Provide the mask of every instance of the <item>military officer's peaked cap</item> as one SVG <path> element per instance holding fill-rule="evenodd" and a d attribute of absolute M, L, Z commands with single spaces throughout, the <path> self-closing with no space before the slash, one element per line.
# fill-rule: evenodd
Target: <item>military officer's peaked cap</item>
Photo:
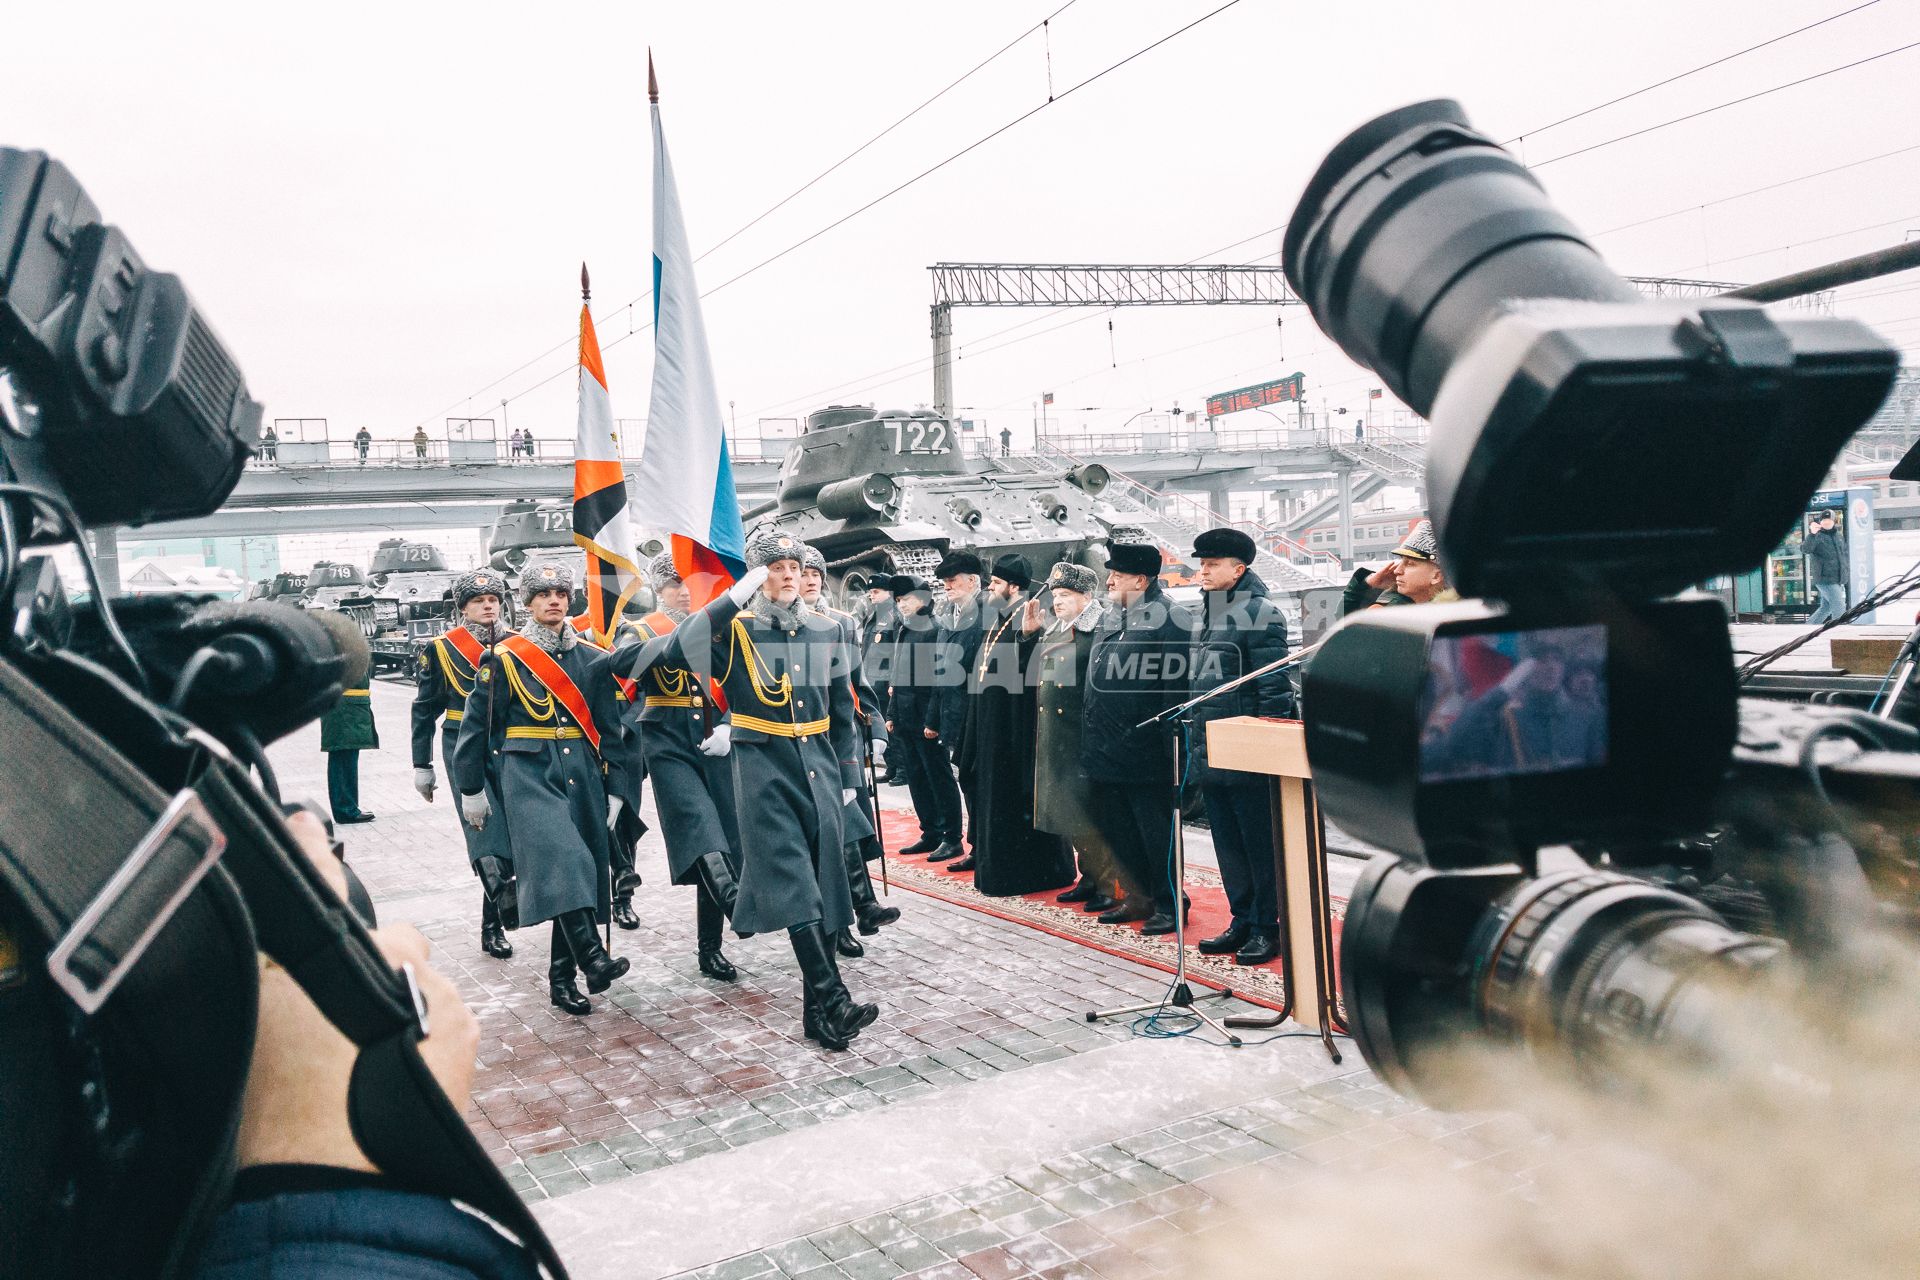
<path fill-rule="evenodd" d="M 935 576 L 943 580 L 954 576 L 968 574 L 979 576 L 984 575 L 984 565 L 979 556 L 970 551 L 950 550 L 941 560 L 935 570 Z"/>
<path fill-rule="evenodd" d="M 537 593 L 550 590 L 560 590 L 572 594 L 574 583 L 573 573 L 569 567 L 562 565 L 544 564 L 526 572 L 520 582 L 523 601 L 530 602 Z"/>
<path fill-rule="evenodd" d="M 1150 544 L 1124 543 L 1110 543 L 1108 566 L 1113 571 L 1152 578 L 1158 575 L 1163 565 L 1163 557 L 1158 547 Z"/>
<path fill-rule="evenodd" d="M 749 540 L 745 549 L 745 557 L 748 568 L 764 567 L 781 560 L 790 560 L 804 564 L 805 543 L 790 534 L 772 530 L 757 533 Z"/>
<path fill-rule="evenodd" d="M 683 581 L 670 549 L 656 555 L 648 563 L 648 576 L 656 590 L 672 583 Z"/>
<path fill-rule="evenodd" d="M 819 570 L 824 576 L 826 572 L 826 561 L 822 552 L 811 544 L 803 544 L 802 561 L 803 568 Z"/>
<path fill-rule="evenodd" d="M 1437 554 L 1436 538 L 1431 522 L 1424 519 L 1418 522 L 1401 544 L 1394 549 L 1393 555 L 1421 561 L 1433 561 Z"/>
<path fill-rule="evenodd" d="M 506 586 L 505 579 L 498 573 L 490 569 L 480 569 L 463 574 L 453 584 L 452 593 L 456 609 L 463 609 L 466 604 L 479 596 L 491 595 L 499 598 L 505 596 Z"/>
<path fill-rule="evenodd" d="M 1097 576 L 1092 569 L 1074 562 L 1062 561 L 1052 566 L 1047 581 L 1048 587 L 1068 590 L 1089 596 L 1096 594 L 1098 582 Z"/>

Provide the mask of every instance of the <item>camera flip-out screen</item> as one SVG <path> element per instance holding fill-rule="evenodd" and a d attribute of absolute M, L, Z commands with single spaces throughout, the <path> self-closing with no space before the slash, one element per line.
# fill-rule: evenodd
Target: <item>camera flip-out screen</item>
<path fill-rule="evenodd" d="M 1306 742 L 1315 783 L 1323 804 L 1351 836 L 1438 867 L 1482 865 L 1528 857 L 1542 845 L 1585 839 L 1658 840 L 1700 829 L 1733 747 L 1736 699 L 1724 608 L 1710 597 L 1638 602 L 1604 596 L 1591 602 L 1509 608 L 1484 601 L 1371 609 L 1354 615 L 1328 636 L 1305 676 Z"/>
<path fill-rule="evenodd" d="M 1603 767 L 1608 761 L 1609 736 L 1606 628 L 1598 624 L 1436 637 L 1430 649 L 1421 718 L 1420 781 L 1425 783 L 1549 773 Z"/>

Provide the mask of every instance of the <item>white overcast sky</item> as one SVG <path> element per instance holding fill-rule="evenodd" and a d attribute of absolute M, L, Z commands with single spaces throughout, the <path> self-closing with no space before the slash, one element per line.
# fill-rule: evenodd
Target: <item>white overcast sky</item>
<path fill-rule="evenodd" d="M 651 238 L 646 48 L 652 46 L 694 251 L 699 254 L 1060 5 L 1061 0 L 834 0 L 830 3 L 435 4 L 393 0 L 381 4 L 15 4 L 8 15 L 0 142 L 48 150 L 66 162 L 152 265 L 180 273 L 234 350 L 270 417 L 326 417 L 335 432 L 401 436 L 450 414 L 498 415 L 553 437 L 573 432 L 571 348 L 580 260 L 591 263 L 603 345 L 629 330 L 620 305 L 648 288 Z M 1920 40 L 1920 0 L 1883 0 L 1811 31 L 1552 130 L 1550 122 L 1848 8 L 1857 0 L 1633 0 L 1611 3 L 1245 0 L 1028 120 L 890 200 L 713 296 L 705 306 L 723 400 L 740 420 L 799 413 L 833 399 L 907 405 L 930 401 L 927 265 L 939 261 L 1183 262 L 1283 224 L 1315 163 L 1345 131 L 1379 111 L 1430 95 L 1459 98 L 1478 125 L 1538 161 Z M 1920 235 L 1920 149 L 1722 204 L 1748 190 L 1920 144 L 1920 48 L 1544 167 L 1553 199 L 1591 233 L 1660 217 L 1597 242 L 1621 272 L 1748 281 Z M 1034 400 L 1054 390 L 1054 431 L 1103 424 L 1299 369 L 1307 374 L 1310 404 L 1361 406 L 1374 379 L 1334 354 L 1302 309 L 1121 310 L 1070 313 L 994 337 L 1038 312 L 958 312 L 956 398 L 972 417 L 1028 435 Z M 1048 48 L 1037 33 L 820 184 L 699 264 L 704 289 L 744 271 L 1046 99 Z M 1221 0 L 1076 0 L 1050 24 L 1052 84 L 1062 90 L 1215 8 Z M 1849 290 L 1842 306 L 1920 348 L 1920 272 Z M 606 356 L 617 415 L 645 417 L 652 344 L 641 334 Z M 1278 237 L 1268 233 L 1219 258 L 1277 262 Z"/>

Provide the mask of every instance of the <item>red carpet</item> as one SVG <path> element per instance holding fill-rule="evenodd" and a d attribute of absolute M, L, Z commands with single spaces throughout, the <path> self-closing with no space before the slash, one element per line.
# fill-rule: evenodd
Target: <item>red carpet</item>
<path fill-rule="evenodd" d="M 887 859 L 891 884 L 1000 918 L 1171 973 L 1176 963 L 1173 935 L 1143 937 L 1139 924 L 1106 925 L 1078 909 L 1078 904 L 1059 904 L 1054 900 L 1060 889 L 1019 896 L 991 897 L 976 890 L 972 872 L 947 872 L 948 863 L 928 863 L 923 855 L 911 856 L 890 853 Z M 1279 1010 L 1286 1003 L 1282 964 L 1278 959 L 1262 966 L 1238 967 L 1229 956 L 1204 956 L 1197 951 L 1196 941 L 1226 930 L 1231 917 L 1217 871 L 1209 867 L 1188 866 L 1186 888 L 1193 904 L 1187 928 L 1187 973 L 1192 982 L 1216 989 L 1229 989 L 1248 1002 Z M 886 846 L 892 851 L 919 839 L 919 826 L 911 811 L 882 809 L 881 819 Z M 1332 903 L 1334 940 L 1337 947 L 1345 901 L 1337 898 Z"/>

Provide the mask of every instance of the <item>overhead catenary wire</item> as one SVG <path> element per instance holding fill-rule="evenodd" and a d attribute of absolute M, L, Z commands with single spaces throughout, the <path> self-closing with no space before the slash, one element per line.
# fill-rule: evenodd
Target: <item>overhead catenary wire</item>
<path fill-rule="evenodd" d="M 1848 63 L 1821 71 L 1625 133 L 1530 164 L 1530 168 L 1537 169 L 1592 152 L 1783 91 L 1882 60 L 1920 47 L 1920 40 L 1861 58 Z"/>
<path fill-rule="evenodd" d="M 1881 0 L 1865 0 L 1865 2 L 1787 32 L 1714 59 L 1668 77 L 1509 138 L 1503 145 L 1510 145 L 1672 84 L 1856 13 L 1878 4 Z"/>
<path fill-rule="evenodd" d="M 883 203 L 1052 106 L 1242 3 L 1242 0 L 1226 0 L 1217 7 L 1079 81 L 851 211 L 774 254 L 699 294 L 702 300 L 745 279 Z M 570 364 L 503 399 L 509 403 L 543 387 L 574 370 Z M 601 345 L 603 354 L 636 335 L 652 328 L 651 321 Z M 564 342 L 528 364 L 535 363 L 568 344 Z M 455 401 L 455 406 L 467 403 L 476 392 Z M 487 386 L 496 386 L 505 379 L 497 379 Z"/>
<path fill-rule="evenodd" d="M 1611 235 L 1780 189 L 1802 182 L 1831 175 L 1920 150 L 1920 142 L 1873 156 L 1771 183 L 1733 194 L 1691 204 L 1662 213 L 1592 233 L 1595 237 Z"/>

